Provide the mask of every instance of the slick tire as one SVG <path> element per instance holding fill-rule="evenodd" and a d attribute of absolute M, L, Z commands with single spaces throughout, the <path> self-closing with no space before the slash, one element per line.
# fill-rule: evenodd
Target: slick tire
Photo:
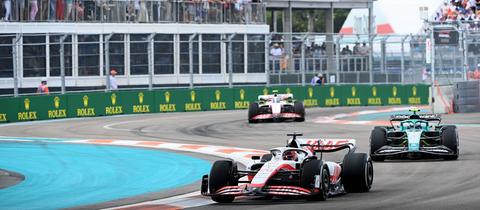
<path fill-rule="evenodd" d="M 253 102 L 251 103 L 250 103 L 248 111 L 248 122 L 251 123 L 256 123 L 259 121 L 257 120 L 253 120 L 253 116 L 254 118 L 257 114 L 259 109 L 259 106 L 257 102 Z"/>
<path fill-rule="evenodd" d="M 319 174 L 321 179 L 320 182 L 320 187 L 319 192 L 309 196 L 306 199 L 310 201 L 325 201 L 328 197 L 329 190 L 330 184 L 330 174 L 327 165 L 322 162 L 324 161 L 318 160 L 309 160 L 303 164 L 301 171 L 301 186 L 306 189 L 314 189 L 315 183 L 315 176 Z"/>
<path fill-rule="evenodd" d="M 383 161 L 386 159 L 384 158 L 386 157 L 373 155 L 376 151 L 387 144 L 386 132 L 384 128 L 382 127 L 376 127 L 372 130 L 370 138 L 370 156 L 373 161 Z"/>
<path fill-rule="evenodd" d="M 353 192 L 368 192 L 370 189 L 373 182 L 373 165 L 371 160 L 366 153 L 352 153 L 346 155 L 343 161 L 343 166 L 341 175 L 341 179 L 345 190 L 350 193 Z"/>
<path fill-rule="evenodd" d="M 234 165 L 233 165 L 232 161 L 222 160 L 215 162 L 212 167 L 210 172 L 209 179 L 209 190 L 212 194 L 223 187 L 237 184 L 233 178 L 233 173 L 235 169 Z M 211 198 L 214 201 L 220 203 L 230 203 L 234 200 L 235 196 L 217 195 L 212 195 Z"/>
<path fill-rule="evenodd" d="M 302 102 L 295 101 L 294 104 L 294 112 L 301 116 L 300 118 L 296 118 L 295 121 L 300 122 L 306 121 L 305 120 L 305 110 L 304 106 Z"/>
<path fill-rule="evenodd" d="M 444 159 L 447 160 L 456 160 L 458 159 L 459 151 L 458 146 L 459 144 L 458 135 L 457 131 L 456 126 L 450 125 L 442 127 L 441 140 L 441 144 L 455 152 L 454 153 L 454 155 L 450 156 L 445 156 Z"/>

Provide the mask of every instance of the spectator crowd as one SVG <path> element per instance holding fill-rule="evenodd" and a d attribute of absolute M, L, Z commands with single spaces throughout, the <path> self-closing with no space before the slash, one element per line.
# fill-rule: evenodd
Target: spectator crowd
<path fill-rule="evenodd" d="M 30 21 L 76 21 L 99 22 L 165 22 L 210 23 L 264 23 L 264 6 L 261 0 L 0 0 L 0 21 L 7 21 L 17 22 Z"/>
<path fill-rule="evenodd" d="M 435 14 L 434 19 L 437 22 L 441 22 L 464 21 L 478 21 L 480 17 L 480 0 L 444 0 L 443 4 L 439 7 Z"/>

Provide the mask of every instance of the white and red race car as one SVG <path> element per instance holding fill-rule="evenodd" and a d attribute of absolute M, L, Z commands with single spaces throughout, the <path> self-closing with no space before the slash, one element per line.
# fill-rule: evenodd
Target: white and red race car
<path fill-rule="evenodd" d="M 373 181 L 373 166 L 369 156 L 364 153 L 355 153 L 356 145 L 355 140 L 351 139 L 297 139 L 302 134 L 287 134 L 294 137 L 288 141 L 286 147 L 273 148 L 268 155 L 251 157 L 256 161 L 244 170 L 239 170 L 236 162 L 228 160 L 221 160 L 214 162 L 209 175 L 203 175 L 201 193 L 206 196 L 211 196 L 212 200 L 221 203 L 232 202 L 236 196 L 261 196 L 270 197 L 274 196 L 287 198 L 292 197 L 304 197 L 308 200 L 326 200 L 329 196 L 340 195 L 349 192 L 369 192 Z M 323 160 L 324 153 L 342 151 L 346 151 L 343 160 L 338 162 Z"/>
<path fill-rule="evenodd" d="M 301 122 L 305 120 L 305 111 L 303 103 L 299 101 L 293 100 L 293 94 L 278 94 L 275 90 L 273 95 L 262 95 L 258 96 L 258 101 L 250 104 L 248 112 L 248 119 L 249 123 L 256 123 L 256 122 L 269 120 L 278 121 L 290 119 Z"/>

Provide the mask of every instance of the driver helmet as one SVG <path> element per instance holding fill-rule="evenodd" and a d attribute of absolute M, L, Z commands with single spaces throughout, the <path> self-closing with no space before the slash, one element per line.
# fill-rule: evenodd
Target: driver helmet
<path fill-rule="evenodd" d="M 286 160 L 292 160 L 296 161 L 298 158 L 296 151 L 292 150 L 287 150 L 289 151 L 285 151 L 283 154 L 283 159 Z"/>

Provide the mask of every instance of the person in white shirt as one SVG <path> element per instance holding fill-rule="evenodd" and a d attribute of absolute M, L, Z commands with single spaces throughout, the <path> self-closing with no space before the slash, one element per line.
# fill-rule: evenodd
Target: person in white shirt
<path fill-rule="evenodd" d="M 8 21 L 9 21 L 11 17 L 10 18 L 11 14 L 11 0 L 4 0 L 3 4 L 5 9 L 5 14 L 3 18 L 3 20 Z"/>
<path fill-rule="evenodd" d="M 110 72 L 109 79 L 109 84 L 110 90 L 117 90 L 118 88 L 117 82 L 115 76 L 117 75 L 117 71 L 114 69 L 113 68 Z"/>
<path fill-rule="evenodd" d="M 270 51 L 271 58 L 273 63 L 273 72 L 275 73 L 279 72 L 280 68 L 280 61 L 282 57 L 283 53 L 283 50 L 280 48 L 278 43 L 275 43 Z"/>

